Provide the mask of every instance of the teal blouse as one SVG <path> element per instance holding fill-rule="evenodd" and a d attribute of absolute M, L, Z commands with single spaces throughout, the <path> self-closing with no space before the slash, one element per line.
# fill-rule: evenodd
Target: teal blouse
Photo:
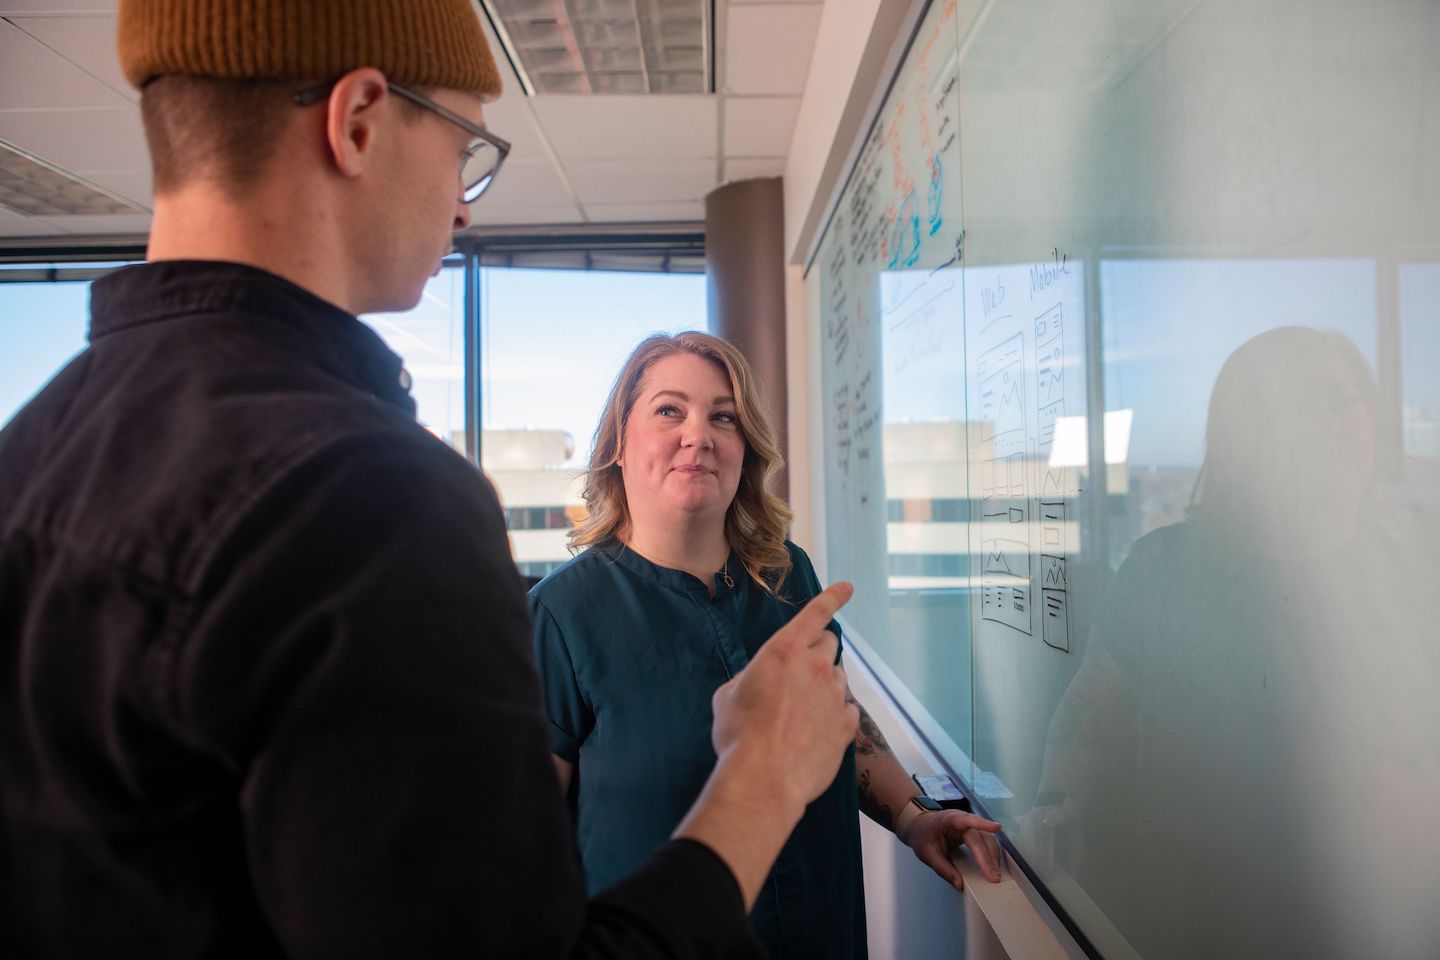
<path fill-rule="evenodd" d="M 589 890 L 593 893 L 625 877 L 664 843 L 697 797 L 717 760 L 711 742 L 711 697 L 717 687 L 743 669 L 762 644 L 822 588 L 804 551 L 787 542 L 794 566 L 777 600 L 752 581 L 734 554 L 725 568 L 733 587 L 717 572 L 713 599 L 702 582 L 688 573 L 655 565 L 617 542 L 590 548 L 554 571 L 529 592 L 536 655 L 550 719 L 552 752 L 577 766 L 573 797 L 578 846 Z M 835 781 L 808 809 L 780 855 L 750 914 L 753 924 L 775 960 L 865 958 L 866 941 L 854 750 L 848 751 Z"/>

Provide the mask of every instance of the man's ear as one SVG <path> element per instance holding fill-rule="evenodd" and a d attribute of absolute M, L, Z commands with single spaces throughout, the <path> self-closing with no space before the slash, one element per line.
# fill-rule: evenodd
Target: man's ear
<path fill-rule="evenodd" d="M 381 107 L 388 95 L 388 87 L 384 75 L 376 68 L 366 67 L 354 70 L 341 77 L 330 94 L 327 104 L 326 129 L 329 148 L 338 172 L 347 177 L 355 177 L 362 173 L 373 150 L 381 117 Z"/>

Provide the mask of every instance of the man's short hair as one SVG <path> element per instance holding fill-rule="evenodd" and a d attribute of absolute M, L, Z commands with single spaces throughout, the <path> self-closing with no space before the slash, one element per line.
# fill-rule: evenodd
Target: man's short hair
<path fill-rule="evenodd" d="M 146 85 L 141 97 L 141 112 L 152 162 L 155 193 L 167 193 L 197 181 L 208 181 L 235 199 L 257 185 L 275 153 L 280 135 L 295 108 L 289 97 L 299 84 L 272 80 L 222 80 L 176 74 L 160 77 Z"/>
<path fill-rule="evenodd" d="M 152 163 L 154 193 L 168 193 L 195 182 L 209 182 L 233 199 L 242 199 L 260 183 L 278 149 L 282 132 L 297 110 L 292 95 L 309 84 L 303 81 L 247 80 L 224 80 L 175 74 L 160 77 L 147 84 L 141 95 L 141 114 Z M 396 102 L 403 117 L 414 122 L 425 115 L 422 108 L 398 96 Z M 418 92 L 432 93 L 428 87 Z"/>

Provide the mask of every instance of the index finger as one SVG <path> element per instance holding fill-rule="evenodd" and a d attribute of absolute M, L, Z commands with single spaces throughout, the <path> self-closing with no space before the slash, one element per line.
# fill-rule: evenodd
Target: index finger
<path fill-rule="evenodd" d="M 854 589 L 852 583 L 841 581 L 832 585 L 810 600 L 777 635 L 787 638 L 797 636 L 803 639 L 788 641 L 812 645 L 819 639 L 821 633 L 828 633 L 827 628 L 835 613 L 851 599 Z"/>

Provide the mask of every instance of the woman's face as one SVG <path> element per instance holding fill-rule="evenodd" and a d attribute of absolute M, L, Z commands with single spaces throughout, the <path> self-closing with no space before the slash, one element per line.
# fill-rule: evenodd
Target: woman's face
<path fill-rule="evenodd" d="M 737 491 L 746 449 L 728 376 L 719 364 L 688 352 L 660 359 L 649 368 L 626 424 L 620 460 L 627 502 L 632 520 L 637 526 L 651 519 L 671 519 L 709 514 L 724 515 Z"/>

